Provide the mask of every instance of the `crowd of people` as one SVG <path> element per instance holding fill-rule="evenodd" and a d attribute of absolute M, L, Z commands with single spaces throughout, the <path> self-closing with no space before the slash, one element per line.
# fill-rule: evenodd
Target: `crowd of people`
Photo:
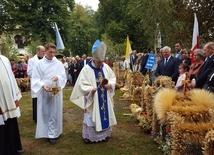
<path fill-rule="evenodd" d="M 56 45 L 49 43 L 44 46 L 38 46 L 36 50 L 37 54 L 28 60 L 28 66 L 21 60 L 17 65 L 11 58 L 10 62 L 6 57 L 0 55 L 0 70 L 5 76 L 0 76 L 0 86 L 1 94 L 0 98 L 1 102 L 0 107 L 0 154 L 10 154 L 23 153 L 17 121 L 17 118 L 21 115 L 20 113 L 18 101 L 21 97 L 15 78 L 30 77 L 31 93 L 33 108 L 33 119 L 36 123 L 36 131 L 35 138 L 47 138 L 51 144 L 55 144 L 57 139 L 62 133 L 62 117 L 63 97 L 62 90 L 66 85 L 73 85 L 73 90 L 71 93 L 70 101 L 84 110 L 84 115 L 82 135 L 85 143 L 90 143 L 102 141 L 107 141 L 111 134 L 111 126 L 117 124 L 113 106 L 113 99 L 116 82 L 116 77 L 110 66 L 105 63 L 106 44 L 97 39 L 92 48 L 92 57 L 88 57 L 84 53 L 81 59 L 78 55 L 70 59 L 64 56 L 56 58 Z M 209 42 L 204 45 L 203 49 L 195 49 L 193 56 L 193 60 L 191 60 L 191 54 L 188 49 L 183 49 L 181 43 L 175 43 L 175 54 L 173 55 L 170 47 L 166 46 L 160 49 L 156 56 L 156 61 L 151 70 L 145 68 L 150 52 L 146 50 L 141 53 L 137 53 L 137 51 L 133 50 L 128 61 L 122 56 L 119 62 L 120 69 L 125 69 L 129 68 L 133 71 L 139 71 L 144 75 L 152 73 L 154 77 L 163 76 L 170 76 L 175 83 L 175 87 L 179 93 L 183 91 L 183 86 L 187 80 L 186 84 L 189 89 L 198 88 L 205 89 L 214 93 L 214 42 Z"/>
<path fill-rule="evenodd" d="M 164 48 L 159 49 L 155 55 L 156 57 L 156 61 L 153 66 L 152 70 L 145 68 L 150 52 L 146 50 L 141 53 L 137 53 L 137 51 L 133 50 L 130 56 L 130 61 L 125 60 L 125 57 L 121 57 L 119 64 L 120 69 L 124 69 L 129 68 L 133 71 L 137 71 L 141 72 L 144 76 L 148 74 L 150 75 L 153 82 L 155 81 L 155 77 L 162 76 L 166 76 L 171 77 L 175 84 L 175 88 L 181 93 L 181 87 L 183 87 L 184 83 L 183 81 L 186 80 L 186 85 L 187 89 L 197 88 L 201 88 L 209 90 L 213 92 L 213 85 L 214 87 L 213 81 L 214 59 L 214 42 L 209 42 L 204 45 L 203 48 L 194 50 L 193 54 L 188 50 L 182 47 L 182 42 L 175 43 L 175 51 L 173 55 L 172 49 L 168 46 L 162 47 Z"/>

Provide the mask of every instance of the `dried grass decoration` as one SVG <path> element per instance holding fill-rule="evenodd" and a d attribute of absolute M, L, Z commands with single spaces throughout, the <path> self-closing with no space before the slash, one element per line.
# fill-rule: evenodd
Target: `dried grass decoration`
<path fill-rule="evenodd" d="M 177 94 L 175 90 L 171 89 L 162 89 L 156 94 L 154 106 L 157 116 L 159 120 L 169 121 L 171 125 L 172 141 L 172 150 L 173 148 L 172 154 L 183 154 L 187 153 L 187 144 L 191 144 L 195 145 L 203 146 L 203 141 L 208 131 L 214 129 L 214 95 L 208 91 L 199 89 L 194 89 L 190 91 L 185 94 Z M 207 151 L 213 148 L 205 148 Z M 168 112 L 168 117 L 167 115 Z"/>
<path fill-rule="evenodd" d="M 153 110 L 153 96 L 156 91 L 155 91 L 154 87 L 147 85 L 147 87 L 146 85 L 142 94 L 143 102 L 141 102 L 141 106 L 143 110 L 142 118 L 143 116 L 144 118 L 140 120 L 142 121 L 140 123 L 144 131 L 148 131 L 152 129 L 151 122 L 152 124 Z"/>
<path fill-rule="evenodd" d="M 154 86 L 157 88 L 163 88 L 161 87 L 166 88 L 174 88 L 175 84 L 172 80 L 172 78 L 167 76 L 158 76 L 155 81 L 155 82 Z"/>
<path fill-rule="evenodd" d="M 136 71 L 138 72 L 132 72 L 131 75 L 131 85 L 138 86 L 142 86 L 142 81 L 143 83 L 144 78 L 142 74 L 143 73 Z"/>
<path fill-rule="evenodd" d="M 205 137 L 204 144 L 204 149 L 203 147 L 204 152 L 203 150 L 204 155 L 214 155 L 214 130 L 212 130 L 208 132 Z"/>
<path fill-rule="evenodd" d="M 140 105 L 141 97 L 142 87 L 137 86 L 137 88 L 136 86 L 133 90 L 133 96 L 132 94 L 133 98 L 133 102 L 138 104 L 139 105 Z"/>

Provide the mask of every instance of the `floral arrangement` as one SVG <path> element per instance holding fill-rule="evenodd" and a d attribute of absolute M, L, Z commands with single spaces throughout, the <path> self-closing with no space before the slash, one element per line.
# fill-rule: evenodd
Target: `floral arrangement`
<path fill-rule="evenodd" d="M 170 155 L 171 153 L 171 135 L 170 130 L 168 124 L 167 126 L 163 125 L 160 125 L 160 129 L 159 134 L 152 135 L 156 138 L 154 140 L 156 141 L 158 145 L 158 149 L 160 149 L 163 153 L 165 155 Z"/>
<path fill-rule="evenodd" d="M 30 85 L 29 78 L 16 78 L 16 83 L 17 81 L 18 86 L 21 90 L 23 92 L 27 90 L 28 88 L 29 90 Z"/>

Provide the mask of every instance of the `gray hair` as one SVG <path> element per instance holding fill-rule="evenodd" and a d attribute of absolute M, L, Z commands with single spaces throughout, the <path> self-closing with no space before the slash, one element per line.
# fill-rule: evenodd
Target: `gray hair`
<path fill-rule="evenodd" d="M 162 49 L 163 51 L 167 49 L 168 50 L 171 52 L 171 48 L 168 46 L 164 46 Z"/>
<path fill-rule="evenodd" d="M 198 54 L 200 57 L 204 59 L 205 57 L 205 56 L 204 52 L 205 54 L 204 50 L 200 49 L 195 49 L 194 52 L 194 54 Z"/>

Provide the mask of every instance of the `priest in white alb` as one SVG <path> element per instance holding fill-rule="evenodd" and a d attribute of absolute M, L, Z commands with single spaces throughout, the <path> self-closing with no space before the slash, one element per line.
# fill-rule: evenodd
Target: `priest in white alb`
<path fill-rule="evenodd" d="M 11 67 L 10 61 L 4 56 L 0 54 L 0 106 L 0 155 L 14 155 L 23 153 L 21 141 L 19 131 L 17 118 L 21 116 L 20 111 L 19 105 L 18 101 L 20 100 L 22 96 L 18 87 L 13 73 Z"/>
<path fill-rule="evenodd" d="M 84 115 L 82 135 L 85 143 L 89 143 L 103 141 L 107 141 L 111 134 L 111 126 L 115 125 L 117 124 L 115 115 L 114 110 L 114 104 L 113 99 L 116 81 L 115 75 L 111 68 L 104 62 L 106 50 L 106 46 L 104 42 L 97 40 L 94 44 L 92 48 L 92 53 L 93 59 L 85 66 L 84 66 L 80 73 L 72 92 L 70 99 L 70 101 L 77 105 L 83 109 L 84 109 Z"/>
<path fill-rule="evenodd" d="M 50 144 L 55 144 L 57 139 L 62 133 L 62 125 L 63 117 L 62 119 L 63 112 L 62 114 L 63 102 L 63 96 L 62 89 L 64 88 L 67 81 L 66 76 L 65 70 L 63 64 L 55 57 L 56 49 L 56 45 L 52 44 L 53 43 L 49 43 L 45 45 L 45 55 L 36 65 L 33 70 L 32 77 L 31 88 L 34 93 L 36 93 L 37 99 L 37 120 L 36 133 L 35 138 L 49 138 Z"/>

